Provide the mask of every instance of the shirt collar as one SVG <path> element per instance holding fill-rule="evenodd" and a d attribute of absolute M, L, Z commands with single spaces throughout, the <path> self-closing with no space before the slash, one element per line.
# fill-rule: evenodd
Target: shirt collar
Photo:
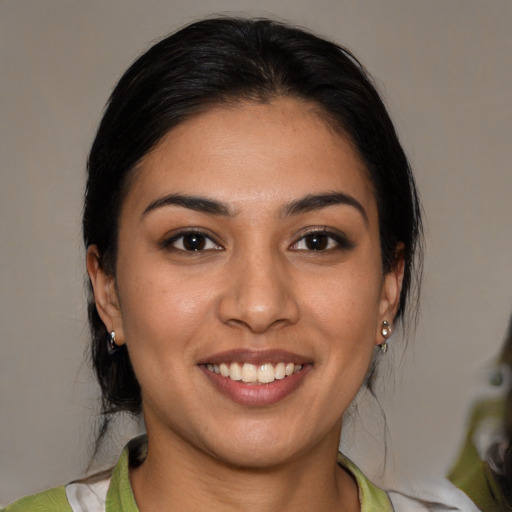
<path fill-rule="evenodd" d="M 144 458 L 147 451 L 147 439 L 144 435 L 135 438 L 129 442 L 122 452 L 118 462 L 113 471 L 106 501 L 106 512 L 139 512 L 129 478 L 129 466 L 140 464 Z M 361 470 L 347 457 L 339 452 L 337 460 L 339 464 L 348 471 L 355 478 L 359 491 L 359 498 L 361 505 L 361 512 L 393 512 L 393 508 L 386 492 L 378 487 L 365 477 Z"/>

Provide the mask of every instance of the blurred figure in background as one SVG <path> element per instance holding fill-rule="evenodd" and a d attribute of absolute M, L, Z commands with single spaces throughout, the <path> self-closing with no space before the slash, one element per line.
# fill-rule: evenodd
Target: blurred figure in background
<path fill-rule="evenodd" d="M 471 412 L 468 432 L 462 449 L 448 477 L 452 482 L 466 493 L 483 512 L 512 511 L 512 315 L 503 349 L 489 378 L 489 385 L 492 389 L 487 396 L 476 403 Z"/>

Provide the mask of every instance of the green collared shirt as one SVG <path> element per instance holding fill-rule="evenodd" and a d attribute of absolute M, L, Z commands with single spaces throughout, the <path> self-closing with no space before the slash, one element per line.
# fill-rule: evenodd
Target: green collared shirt
<path fill-rule="evenodd" d="M 80 483 L 70 484 L 51 489 L 38 494 L 23 498 L 6 507 L 2 512 L 95 512 L 99 511 L 110 512 L 139 512 L 132 489 L 129 477 L 130 448 L 134 443 L 129 443 L 122 453 L 113 471 L 109 481 L 100 482 L 95 484 Z M 340 453 L 338 457 L 338 463 L 352 474 L 358 484 L 361 512 L 393 512 L 393 507 L 387 493 L 369 481 L 353 462 Z M 98 490 L 98 486 L 107 489 L 106 496 Z"/>

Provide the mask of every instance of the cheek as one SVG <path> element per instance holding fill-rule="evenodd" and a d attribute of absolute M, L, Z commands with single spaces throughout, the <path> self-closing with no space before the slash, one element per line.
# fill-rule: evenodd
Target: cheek
<path fill-rule="evenodd" d="M 364 267 L 355 267 L 348 271 L 340 271 L 333 279 L 325 282 L 323 287 L 315 287 L 310 293 L 310 297 L 304 307 L 312 308 L 307 316 L 313 324 L 313 333 L 320 333 L 320 339 L 323 346 L 321 350 L 322 354 L 319 375 L 322 381 L 322 387 L 332 390 L 327 398 L 329 403 L 337 403 L 343 410 L 351 402 L 365 378 L 375 350 L 380 294 L 380 267 L 368 265 Z"/>
<path fill-rule="evenodd" d="M 127 346 L 135 373 L 142 389 L 144 406 L 170 416 L 177 404 L 183 403 L 183 395 L 187 396 L 195 393 L 191 371 L 195 366 L 199 345 L 198 340 L 204 340 L 206 319 L 212 309 L 210 296 L 206 294 L 204 288 L 193 286 L 184 279 L 164 273 L 158 273 L 154 267 L 152 271 L 129 273 L 130 279 L 120 280 L 120 295 L 124 298 L 121 309 L 123 318 L 123 327 Z"/>
<path fill-rule="evenodd" d="M 380 268 L 376 266 L 368 266 L 361 268 L 343 269 L 336 273 L 327 277 L 321 282 L 316 282 L 304 290 L 303 308 L 311 310 L 311 317 L 316 319 L 324 329 L 341 333 L 353 332 L 353 338 L 361 340 L 365 338 L 364 333 L 374 334 L 379 308 L 379 301 L 381 293 L 381 283 Z"/>
<path fill-rule="evenodd" d="M 188 341 L 194 338 L 214 309 L 215 299 L 214 290 L 206 280 L 193 281 L 181 272 L 170 272 L 161 266 L 149 264 L 138 265 L 134 258 L 128 263 L 119 266 L 118 277 L 124 333 L 129 348 L 134 355 L 142 345 L 146 353 L 151 350 L 159 357 L 166 357 L 169 353 L 169 345 L 173 349 L 170 353 L 187 351 Z"/>

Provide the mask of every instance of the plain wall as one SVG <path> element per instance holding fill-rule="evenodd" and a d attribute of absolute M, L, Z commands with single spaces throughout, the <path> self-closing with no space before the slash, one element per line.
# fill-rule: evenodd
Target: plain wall
<path fill-rule="evenodd" d="M 485 380 L 484 370 L 499 350 L 512 308 L 512 99 L 512 2 L 508 0 L 321 0 L 201 1 L 197 0 L 0 0 L 0 165 L 1 273 L 0 342 L 0 503 L 82 476 L 89 459 L 98 391 L 84 358 L 88 337 L 85 310 L 83 249 L 79 232 L 86 157 L 105 102 L 121 72 L 155 39 L 205 14 L 232 12 L 281 18 L 306 26 L 351 48 L 375 76 L 414 167 L 426 215 L 426 256 L 421 315 L 418 328 L 403 357 L 399 348 L 388 352 L 380 396 L 389 428 L 387 469 L 382 475 L 379 464 L 384 454 L 384 424 L 374 405 L 344 433 L 344 449 L 377 479 L 392 485 L 404 477 L 415 480 L 445 473 L 462 440 L 468 406 Z M 114 439 L 115 451 L 138 427 L 129 425 Z"/>

